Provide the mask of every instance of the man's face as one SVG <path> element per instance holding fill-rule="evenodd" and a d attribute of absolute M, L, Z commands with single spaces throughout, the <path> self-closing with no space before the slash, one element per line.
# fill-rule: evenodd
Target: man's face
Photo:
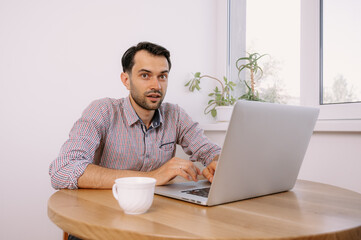
<path fill-rule="evenodd" d="M 137 105 L 144 109 L 149 110 L 155 110 L 159 108 L 165 96 L 167 88 L 168 80 L 169 68 L 167 60 L 164 56 L 154 56 L 143 49 L 135 54 L 134 59 L 134 65 L 132 69 L 131 75 L 128 75 L 129 79 L 126 84 L 124 83 L 130 92 L 131 97 Z"/>

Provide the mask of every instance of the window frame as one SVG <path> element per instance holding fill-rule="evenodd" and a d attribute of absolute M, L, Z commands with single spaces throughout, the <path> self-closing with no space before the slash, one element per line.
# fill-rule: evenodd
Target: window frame
<path fill-rule="evenodd" d="M 321 15 L 321 0 L 301 0 L 301 52 L 300 101 L 301 105 L 317 107 L 320 108 L 320 115 L 316 126 L 316 130 L 323 131 L 344 131 L 361 132 L 361 103 L 345 103 L 321 105 L 320 102 L 321 92 L 322 60 L 321 56 L 322 52 Z"/>
<path fill-rule="evenodd" d="M 227 53 L 226 74 L 227 78 L 231 79 L 235 82 L 236 79 L 238 79 L 238 71 L 235 67 L 236 60 L 240 57 L 239 54 L 242 53 L 246 53 L 246 6 L 247 0 L 227 0 Z M 243 75 L 246 73 L 240 73 Z"/>

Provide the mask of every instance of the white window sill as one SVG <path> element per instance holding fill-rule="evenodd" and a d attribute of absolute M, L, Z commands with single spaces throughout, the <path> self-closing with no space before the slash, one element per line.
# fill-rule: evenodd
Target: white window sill
<path fill-rule="evenodd" d="M 355 120 L 318 120 L 315 127 L 314 132 L 361 132 L 361 122 L 360 118 Z M 201 128 L 206 131 L 222 131 L 226 132 L 228 128 L 228 122 L 222 122 L 220 123 L 199 124 Z"/>
<path fill-rule="evenodd" d="M 318 120 L 315 127 L 315 132 L 361 132 L 361 119 L 354 119 L 348 120 L 344 119 L 346 120 Z"/>
<path fill-rule="evenodd" d="M 198 125 L 201 126 L 199 127 L 206 131 L 227 131 L 229 123 L 227 122 L 222 122 L 218 123 L 214 123 L 202 124 Z"/>

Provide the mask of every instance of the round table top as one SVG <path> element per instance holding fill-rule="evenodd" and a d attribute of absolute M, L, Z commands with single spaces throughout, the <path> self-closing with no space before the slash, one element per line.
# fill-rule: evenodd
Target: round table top
<path fill-rule="evenodd" d="M 295 187 L 290 191 L 236 202 L 210 207 L 200 206 L 190 203 L 155 195 L 153 204 L 147 213 L 139 215 L 125 215 L 113 197 L 111 190 L 92 190 L 88 189 L 70 190 L 61 190 L 54 193 L 48 201 L 48 216 L 54 223 L 66 232 L 85 239 L 244 239 L 313 239 L 361 239 L 361 194 L 344 189 L 329 185 L 302 180 L 298 180 Z"/>

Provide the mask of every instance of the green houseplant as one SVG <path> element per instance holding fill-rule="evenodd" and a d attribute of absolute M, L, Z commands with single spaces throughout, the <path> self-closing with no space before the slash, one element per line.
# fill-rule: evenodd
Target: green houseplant
<path fill-rule="evenodd" d="M 248 53 L 247 52 L 248 56 L 239 58 L 236 62 L 236 66 L 238 70 L 238 77 L 241 82 L 245 84 L 246 88 L 247 88 L 246 93 L 239 97 L 234 97 L 232 94 L 236 85 L 233 81 L 229 81 L 226 77 L 223 77 L 223 81 L 215 77 L 208 75 L 203 75 L 199 72 L 193 73 L 193 78 L 184 85 L 189 88 L 189 91 L 194 92 L 195 90 L 199 91 L 201 89 L 200 84 L 202 79 L 209 79 L 217 81 L 220 85 L 220 88 L 216 87 L 208 96 L 211 98 L 208 103 L 204 111 L 205 114 L 211 113 L 213 117 L 217 117 L 217 109 L 224 106 L 233 106 L 237 100 L 242 99 L 254 101 L 264 101 L 259 97 L 259 93 L 255 89 L 255 84 L 256 78 L 260 79 L 263 74 L 263 70 L 259 65 L 258 60 L 268 54 L 261 55 L 258 53 Z M 247 83 L 247 81 L 241 79 L 241 72 L 245 70 L 249 70 L 250 74 L 250 83 Z"/>
<path fill-rule="evenodd" d="M 200 83 L 202 79 L 211 79 L 216 81 L 220 84 L 220 88 L 216 87 L 208 96 L 211 98 L 208 102 L 208 104 L 204 111 L 205 114 L 211 113 L 212 116 L 215 117 L 217 116 L 217 111 L 216 107 L 223 106 L 233 106 L 237 99 L 233 97 L 231 93 L 236 85 L 234 82 L 230 81 L 225 77 L 223 77 L 223 82 L 219 79 L 215 77 L 208 75 L 203 75 L 202 76 L 200 72 L 196 72 L 191 80 L 184 85 L 189 88 L 189 91 L 194 92 L 194 90 L 200 91 Z"/>
<path fill-rule="evenodd" d="M 263 100 L 259 98 L 259 93 L 255 89 L 255 82 L 257 74 L 259 73 L 258 78 L 261 78 L 263 74 L 263 71 L 258 62 L 261 58 L 267 55 L 267 54 L 260 55 L 259 53 L 247 53 L 248 56 L 244 57 L 238 58 L 236 62 L 236 67 L 238 70 L 238 76 L 239 80 L 245 84 L 247 89 L 245 94 L 240 97 L 240 99 L 242 99 L 254 101 L 263 101 Z M 250 84 L 244 79 L 243 78 L 243 82 L 241 78 L 241 72 L 244 70 L 249 70 L 250 74 Z"/>

